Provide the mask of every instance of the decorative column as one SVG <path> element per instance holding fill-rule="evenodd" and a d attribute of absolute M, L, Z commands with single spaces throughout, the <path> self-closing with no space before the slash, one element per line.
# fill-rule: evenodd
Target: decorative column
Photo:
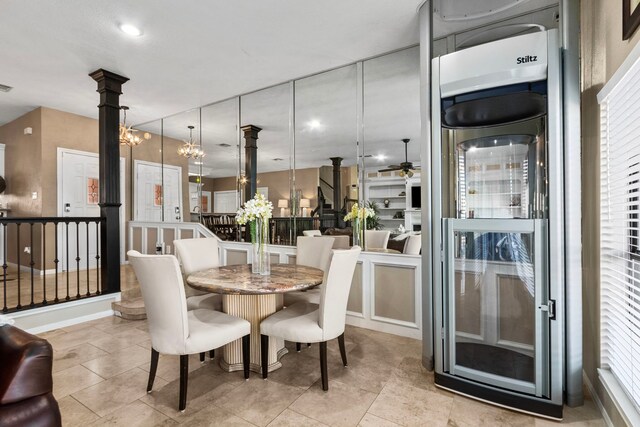
<path fill-rule="evenodd" d="M 245 174 L 247 181 L 245 184 L 244 193 L 244 200 L 245 202 L 254 197 L 257 190 L 257 146 L 258 134 L 262 129 L 253 125 L 247 125 L 240 128 L 242 129 L 245 141 Z"/>
<path fill-rule="evenodd" d="M 333 169 L 333 208 L 337 215 L 342 206 L 341 205 L 341 163 L 344 158 L 338 157 L 333 157 L 329 159 L 332 161 Z"/>
<path fill-rule="evenodd" d="M 120 115 L 119 97 L 122 93 L 121 86 L 130 79 L 102 69 L 98 69 L 88 75 L 97 82 L 97 91 L 100 95 L 99 112 L 99 195 L 102 221 L 100 231 L 101 282 L 102 293 L 120 292 L 120 163 L 119 125 Z"/>

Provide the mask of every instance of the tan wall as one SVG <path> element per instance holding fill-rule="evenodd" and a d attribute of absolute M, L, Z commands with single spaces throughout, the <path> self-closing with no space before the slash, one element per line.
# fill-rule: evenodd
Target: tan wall
<path fill-rule="evenodd" d="M 7 187 L 1 201 L 10 205 L 12 217 L 58 216 L 57 197 L 57 147 L 98 153 L 98 120 L 44 107 L 40 107 L 0 127 L 0 143 L 6 143 L 5 160 Z M 152 133 L 152 139 L 134 148 L 133 153 L 135 159 L 160 163 L 164 154 L 164 163 L 182 167 L 183 197 L 183 210 L 188 210 L 188 161 L 176 153 L 182 141 L 164 137 L 164 153 L 160 153 L 160 137 Z M 125 220 L 132 219 L 133 195 L 131 148 L 122 146 L 119 154 L 125 158 L 125 194 L 120 197 L 125 206 Z M 44 268 L 49 269 L 54 268 L 53 260 L 54 246 L 54 228 L 48 225 L 46 239 L 46 262 Z M 35 227 L 33 248 L 35 268 L 39 269 L 43 268 L 41 238 L 39 227 Z M 8 230 L 8 262 L 15 262 L 16 256 L 15 232 Z M 29 245 L 29 235 L 21 229 L 21 248 Z M 33 127 L 33 135 L 24 135 L 24 127 Z M 38 200 L 33 200 L 31 196 L 32 192 L 38 192 Z M 22 255 L 21 264 L 26 265 L 29 261 Z"/>
<path fill-rule="evenodd" d="M 622 41 L 621 1 L 601 0 L 582 0 L 581 5 L 581 61 L 582 98 L 581 102 L 582 116 L 582 190 L 583 216 L 582 220 L 583 236 L 583 304 L 584 370 L 589 380 L 595 387 L 614 425 L 625 425 L 598 379 L 597 369 L 600 365 L 600 331 L 599 236 L 599 164 L 599 108 L 596 95 L 615 72 L 640 39 L 640 30 L 628 41 Z"/>
<path fill-rule="evenodd" d="M 9 216 L 20 217 L 38 217 L 43 216 L 43 200 L 41 163 L 42 119 L 42 109 L 38 108 L 0 127 L 0 143 L 5 143 L 5 178 L 7 185 L 5 192 L 0 197 L 1 203 L 7 203 L 11 210 Z M 24 247 L 31 245 L 29 233 L 27 227 L 21 227 L 20 245 L 17 244 L 15 226 L 10 225 L 7 231 L 7 261 L 11 263 L 17 263 L 17 250 L 22 251 Z M 41 237 L 40 227 L 34 227 L 34 240 L 32 251 L 36 265 L 41 263 Z M 31 259 L 21 254 L 20 264 L 27 266 Z M 31 127 L 33 131 L 32 135 L 25 135 L 23 129 L 27 127 Z M 38 198 L 34 200 L 32 196 L 33 191 L 37 193 Z"/>

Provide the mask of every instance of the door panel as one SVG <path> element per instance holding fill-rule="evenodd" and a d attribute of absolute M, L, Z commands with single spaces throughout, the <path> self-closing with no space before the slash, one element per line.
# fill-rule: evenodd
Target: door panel
<path fill-rule="evenodd" d="M 447 233 L 445 267 L 448 277 L 452 278 L 447 293 L 450 301 L 447 342 L 449 369 L 451 374 L 517 391 L 543 397 L 548 389 L 548 366 L 544 362 L 548 353 L 548 315 L 541 307 L 547 299 L 548 282 L 544 255 L 545 226 L 546 220 L 517 220 L 445 219 L 445 228 Z"/>
<path fill-rule="evenodd" d="M 182 168 L 148 162 L 135 161 L 135 179 L 134 190 L 135 208 L 134 217 L 135 221 L 156 222 L 182 222 Z"/>

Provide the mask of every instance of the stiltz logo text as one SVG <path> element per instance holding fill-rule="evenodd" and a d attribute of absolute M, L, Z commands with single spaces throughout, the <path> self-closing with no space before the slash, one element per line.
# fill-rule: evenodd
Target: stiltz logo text
<path fill-rule="evenodd" d="M 527 55 L 526 56 L 518 57 L 516 62 L 518 63 L 516 64 L 520 64 L 532 62 L 536 62 L 537 60 L 537 56 Z"/>

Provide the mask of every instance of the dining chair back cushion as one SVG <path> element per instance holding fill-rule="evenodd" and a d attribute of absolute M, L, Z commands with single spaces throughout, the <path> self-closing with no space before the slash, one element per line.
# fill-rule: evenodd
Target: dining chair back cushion
<path fill-rule="evenodd" d="M 386 249 L 390 235 L 390 231 L 376 230 L 364 230 L 365 238 L 365 248 L 367 249 L 371 248 L 380 249 Z"/>
<path fill-rule="evenodd" d="M 422 245 L 421 235 L 412 235 L 407 237 L 404 248 L 403 253 L 408 254 L 415 255 L 419 255 L 421 250 L 421 243 Z"/>
<path fill-rule="evenodd" d="M 303 233 L 304 236 L 322 236 L 322 234 L 320 230 L 304 230 Z"/>
<path fill-rule="evenodd" d="M 324 341 L 336 338 L 344 332 L 347 304 L 354 273 L 355 269 L 361 250 L 360 246 L 355 246 L 348 250 L 334 250 L 332 255 L 330 267 L 324 284 L 321 291 L 319 310 L 319 325 L 323 332 L 323 337 Z"/>
<path fill-rule="evenodd" d="M 175 253 L 182 266 L 185 275 L 189 275 L 197 271 L 218 267 L 219 265 L 219 247 L 217 238 L 192 238 L 186 239 L 174 240 Z"/>
<path fill-rule="evenodd" d="M 318 268 L 325 272 L 325 278 L 330 264 L 332 248 L 334 243 L 334 237 L 328 237 L 300 236 L 297 240 L 296 264 Z"/>
<path fill-rule="evenodd" d="M 160 353 L 173 354 L 184 354 L 185 341 L 187 340 L 189 333 L 185 292 L 182 277 L 177 259 L 172 255 L 144 255 L 132 250 L 126 253 L 135 273 L 141 289 L 148 321 L 149 331 L 153 348 Z"/>

